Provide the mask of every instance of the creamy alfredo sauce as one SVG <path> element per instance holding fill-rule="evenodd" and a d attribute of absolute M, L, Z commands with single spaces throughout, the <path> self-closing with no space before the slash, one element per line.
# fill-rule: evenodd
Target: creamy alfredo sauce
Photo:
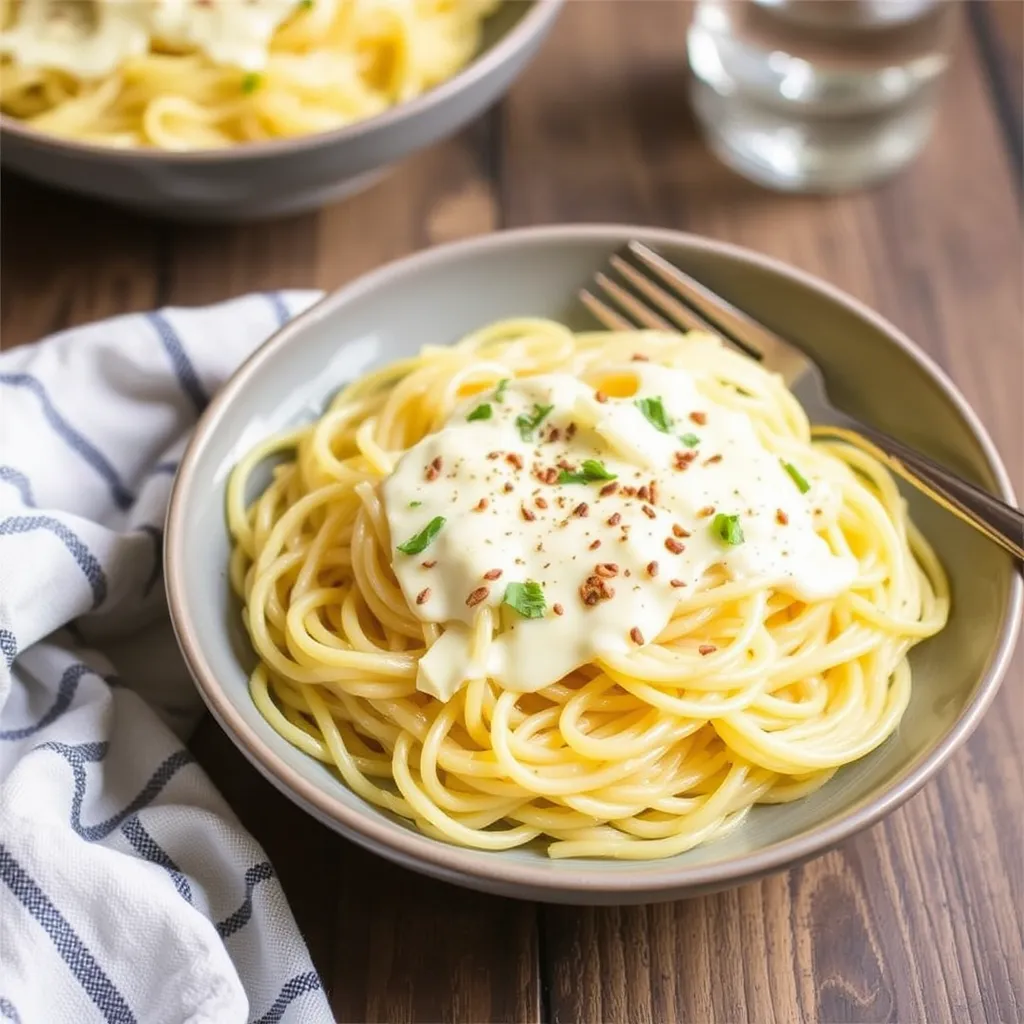
<path fill-rule="evenodd" d="M 574 376 L 555 374 L 517 380 L 460 404 L 444 427 L 407 451 L 383 486 L 395 574 L 414 614 L 426 622 L 444 624 L 445 631 L 420 662 L 417 688 L 446 701 L 468 680 L 484 673 L 514 691 L 535 692 L 605 652 L 628 652 L 656 640 L 678 602 L 712 565 L 721 564 L 732 579 L 755 579 L 807 601 L 834 595 L 851 584 L 857 568 L 852 559 L 835 556 L 814 530 L 811 511 L 828 500 L 827 485 L 818 479 L 806 495 L 776 456 L 765 450 L 747 416 L 707 401 L 686 372 L 645 363 L 603 369 L 602 376 L 635 381 L 636 393 L 626 398 L 607 397 Z M 526 618 L 504 601 L 510 583 L 537 583 L 543 595 L 543 615 Z M 473 661 L 473 624 L 482 607 L 493 607 L 501 622 L 482 665 Z M 415 538 L 440 516 L 445 521 L 422 551 L 406 554 L 398 546 L 419 547 Z"/>
<path fill-rule="evenodd" d="M 255 71 L 266 66 L 270 41 L 277 28 L 302 5 L 302 0 L 21 0 L 13 26 L 0 34 L 0 51 L 24 66 L 59 70 L 84 79 L 105 76 L 117 70 L 127 59 L 147 53 L 151 42 L 171 51 L 200 51 L 217 64 Z M 334 4 L 337 0 L 314 0 L 319 4 Z"/>

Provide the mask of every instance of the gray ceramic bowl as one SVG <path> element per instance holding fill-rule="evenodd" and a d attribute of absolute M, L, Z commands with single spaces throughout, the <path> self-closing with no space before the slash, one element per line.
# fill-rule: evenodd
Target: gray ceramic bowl
<path fill-rule="evenodd" d="M 174 219 L 212 221 L 254 220 L 314 208 L 369 186 L 395 161 L 454 132 L 502 96 L 535 53 L 556 19 L 562 0 L 506 0 L 486 22 L 480 55 L 457 75 L 422 96 L 373 117 L 338 130 L 293 138 L 190 153 L 168 153 L 150 149 L 124 150 L 63 140 L 32 129 L 8 116 L 0 116 L 3 166 L 50 185 Z"/>
<path fill-rule="evenodd" d="M 867 758 L 842 770 L 821 790 L 799 803 L 756 808 L 742 827 L 726 839 L 669 859 L 649 862 L 553 861 L 532 848 L 494 854 L 458 848 L 423 836 L 410 826 L 363 803 L 329 769 L 292 748 L 266 724 L 248 697 L 247 676 L 253 660 L 226 577 L 229 551 L 224 512 L 226 478 L 239 456 L 266 434 L 315 415 L 338 384 L 428 344 L 447 343 L 496 318 L 535 315 L 574 319 L 574 291 L 629 237 L 643 240 L 813 354 L 825 369 L 835 399 L 851 412 L 920 447 L 1010 500 L 1008 477 L 982 425 L 947 378 L 899 332 L 865 307 L 818 280 L 748 251 L 693 236 L 644 228 L 570 226 L 504 233 L 431 250 L 377 270 L 322 301 L 276 334 L 235 375 L 202 417 L 173 488 L 166 539 L 166 574 L 172 618 L 185 656 L 212 713 L 243 752 L 272 783 L 328 826 L 390 859 L 443 879 L 508 895 L 574 903 L 627 903 L 673 898 L 729 886 L 817 854 L 890 812 L 929 779 L 975 727 L 999 686 L 1019 625 L 1024 587 L 1006 554 L 915 492 L 908 494 L 914 517 L 936 548 L 951 577 L 955 609 L 945 632 L 913 650 L 914 691 L 910 706 L 896 734 Z"/>

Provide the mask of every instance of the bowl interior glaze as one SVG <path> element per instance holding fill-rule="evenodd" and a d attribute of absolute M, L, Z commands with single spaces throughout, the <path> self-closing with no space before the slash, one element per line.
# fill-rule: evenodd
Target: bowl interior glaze
<path fill-rule="evenodd" d="M 459 883 L 517 896 L 573 902 L 617 903 L 669 898 L 727 886 L 813 855 L 881 817 L 917 789 L 969 733 L 994 694 L 1011 650 L 1023 589 L 1007 555 L 913 490 L 905 492 L 914 518 L 937 550 L 951 578 L 954 608 L 946 631 L 913 651 L 914 690 L 910 706 L 895 735 L 865 759 L 841 770 L 831 782 L 804 801 L 755 809 L 742 827 L 725 839 L 667 860 L 649 862 L 553 861 L 531 848 L 495 854 L 464 850 L 424 837 L 411 827 L 361 802 L 329 769 L 293 749 L 266 724 L 247 696 L 247 674 L 254 661 L 227 581 L 228 545 L 224 514 L 225 485 L 230 468 L 260 437 L 315 415 L 339 384 L 383 363 L 412 354 L 425 344 L 443 344 L 501 316 L 550 316 L 588 327 L 572 297 L 623 241 L 638 237 L 811 353 L 824 368 L 834 400 L 854 414 L 918 446 L 996 492 L 1010 494 L 1006 475 L 981 425 L 942 374 L 885 322 L 827 286 L 780 264 L 730 246 L 676 233 L 624 227 L 565 227 L 505 233 L 420 254 L 371 274 L 323 301 L 276 335 L 235 376 L 204 416 L 177 478 L 168 525 L 167 555 L 169 596 L 178 637 L 208 705 L 238 745 L 275 785 L 332 827 L 400 863 Z"/>

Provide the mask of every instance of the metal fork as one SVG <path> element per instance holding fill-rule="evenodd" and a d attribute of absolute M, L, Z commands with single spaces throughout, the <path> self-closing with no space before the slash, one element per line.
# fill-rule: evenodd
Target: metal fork
<path fill-rule="evenodd" d="M 821 370 L 809 356 L 639 242 L 629 242 L 625 254 L 610 257 L 610 273 L 599 272 L 594 279 L 596 288 L 608 301 L 583 288 L 579 298 L 596 319 L 610 329 L 698 330 L 711 332 L 742 353 L 761 362 L 768 369 L 779 374 L 807 412 L 816 433 L 835 436 L 874 456 L 906 481 L 1012 554 L 1019 563 L 1024 563 L 1024 513 L 969 482 L 913 448 L 839 410 L 830 402 Z"/>

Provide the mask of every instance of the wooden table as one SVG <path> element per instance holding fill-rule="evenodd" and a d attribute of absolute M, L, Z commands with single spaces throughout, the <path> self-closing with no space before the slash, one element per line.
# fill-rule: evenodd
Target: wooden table
<path fill-rule="evenodd" d="M 682 228 L 757 248 L 833 281 L 891 318 L 946 368 L 982 415 L 1022 489 L 1024 369 L 1020 206 L 1021 106 L 1024 7 L 1019 0 L 972 2 L 935 138 L 908 173 L 876 190 L 834 198 L 782 197 L 758 189 L 721 168 L 702 146 L 687 108 L 683 48 L 688 12 L 683 3 L 571 3 L 548 46 L 503 103 L 458 137 L 410 159 L 369 192 L 320 212 L 263 225 L 226 228 L 178 226 L 111 211 L 7 177 L 3 182 L 2 327 L 5 345 L 22 343 L 73 323 L 163 304 L 199 304 L 257 289 L 315 285 L 328 290 L 383 262 L 428 245 L 503 227 L 561 221 L 624 221 Z M 202 764 L 271 855 L 340 1020 L 348 1021 L 581 1021 L 790 1022 L 794 1021 L 1011 1022 L 1024 1017 L 1024 700 L 1019 657 L 988 717 L 939 778 L 882 824 L 802 868 L 715 896 L 667 905 L 614 909 L 542 906 L 479 895 L 421 878 L 369 856 L 299 812 L 257 775 L 209 720 L 193 742 Z"/>

